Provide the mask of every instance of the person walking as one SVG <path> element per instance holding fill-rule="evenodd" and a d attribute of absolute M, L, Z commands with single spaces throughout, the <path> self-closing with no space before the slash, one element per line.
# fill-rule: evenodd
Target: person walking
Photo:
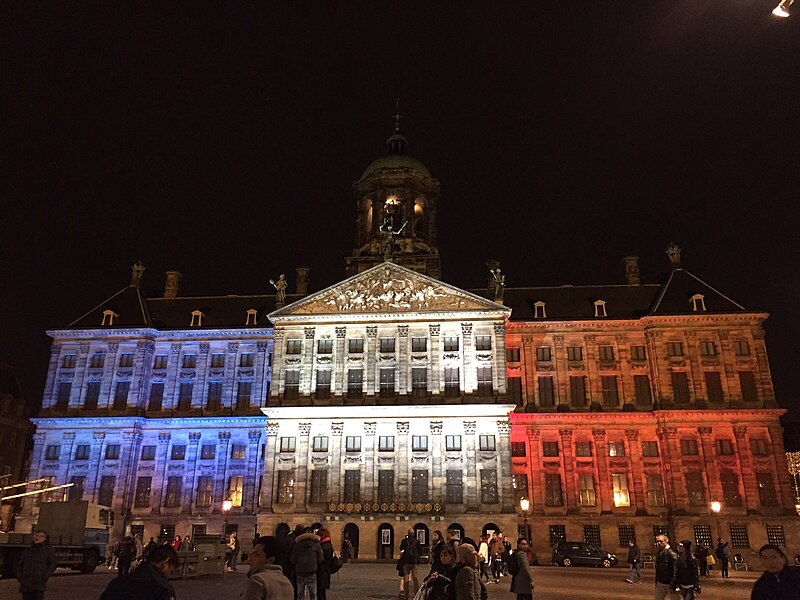
<path fill-rule="evenodd" d="M 490 572 L 490 568 L 491 560 L 489 554 L 489 548 L 487 536 L 483 535 L 480 539 L 478 550 L 479 574 L 483 580 L 485 578 L 486 583 L 492 582 L 492 578 Z"/>
<path fill-rule="evenodd" d="M 439 567 L 441 566 L 441 552 L 446 546 L 442 534 L 440 530 L 435 530 L 432 535 L 432 541 L 430 553 L 431 559 L 431 574 L 435 571 L 440 571 Z"/>
<path fill-rule="evenodd" d="M 402 597 L 407 600 L 411 600 L 417 592 L 419 588 L 419 582 L 416 569 L 420 554 L 420 548 L 413 528 L 409 528 L 406 535 L 401 542 L 400 546 L 403 577 L 403 584 Z M 413 592 L 411 591 L 413 583 Z"/>
<path fill-rule="evenodd" d="M 677 574 L 678 558 L 676 552 L 672 550 L 669 544 L 669 538 L 665 535 L 661 534 L 656 537 L 657 552 L 655 562 L 655 600 L 664 600 L 668 595 L 675 600 L 678 596 L 676 591 L 677 587 Z"/>
<path fill-rule="evenodd" d="M 708 560 L 709 552 L 705 545 L 701 543 L 696 544 L 695 556 L 698 560 L 700 575 L 702 577 L 708 576 L 709 572 L 708 565 Z"/>
<path fill-rule="evenodd" d="M 20 562 L 20 566 L 18 575 L 19 587 L 23 600 L 42 600 L 47 587 L 47 582 L 57 568 L 57 562 L 54 549 L 49 544 L 47 533 L 41 529 L 34 533 L 32 544 L 23 551 Z"/>
<path fill-rule="evenodd" d="M 294 592 L 291 582 L 283 573 L 281 566 L 275 563 L 281 551 L 281 544 L 274 536 L 263 536 L 254 540 L 252 549 L 247 562 L 249 569 L 247 574 L 248 580 L 244 590 L 241 595 L 241 600 L 260 600 L 283 599 L 290 600 L 294 598 Z"/>
<path fill-rule="evenodd" d="M 800 600 L 800 567 L 789 567 L 787 556 L 779 546 L 774 544 L 766 544 L 759 549 L 758 555 L 765 569 L 764 573 L 760 577 L 754 584 L 751 595 L 751 600 Z"/>
<path fill-rule="evenodd" d="M 516 600 L 533 600 L 533 594 L 534 586 L 528 557 L 529 545 L 527 541 L 523 536 L 517 539 L 517 551 L 512 554 L 510 558 L 509 572 L 512 576 L 511 586 L 510 591 L 516 594 Z"/>
<path fill-rule="evenodd" d="M 117 555 L 118 577 L 126 575 L 130 572 L 130 568 L 136 554 L 135 541 L 129 536 L 125 536 L 120 542 L 117 547 Z"/>
<path fill-rule="evenodd" d="M 323 560 L 317 572 L 317 600 L 327 600 L 327 590 L 330 589 L 332 565 L 335 554 L 333 546 L 330 537 L 330 532 L 324 527 L 317 530 L 316 534 L 320 539 L 320 547 L 322 551 Z"/>
<path fill-rule="evenodd" d="M 717 545 L 715 552 L 715 556 L 720 565 L 721 574 L 722 578 L 729 578 L 728 568 L 729 566 L 729 559 L 728 542 L 724 542 L 722 538 L 718 538 Z"/>
<path fill-rule="evenodd" d="M 227 546 L 229 558 L 227 571 L 232 572 L 236 571 L 237 562 L 240 549 L 240 545 L 236 531 L 232 531 L 230 534 Z"/>
<path fill-rule="evenodd" d="M 478 565 L 478 555 L 474 546 L 468 543 L 461 543 L 458 548 L 457 554 L 461 567 L 456 576 L 454 584 L 455 596 L 455 600 L 488 600 L 488 592 L 477 571 Z"/>
<path fill-rule="evenodd" d="M 143 557 L 145 561 L 148 559 L 150 553 L 158 547 L 158 545 L 152 536 L 144 549 Z"/>
<path fill-rule="evenodd" d="M 321 539 L 308 527 L 306 532 L 296 538 L 291 557 L 291 561 L 294 567 L 297 589 L 296 596 L 297 600 L 305 600 L 305 591 L 308 590 L 308 600 L 317 600 L 317 572 L 323 560 L 323 554 L 319 543 Z"/>
<path fill-rule="evenodd" d="M 137 563 L 143 561 L 144 549 L 141 537 L 138 533 L 133 536 L 135 551 L 134 562 Z"/>
<path fill-rule="evenodd" d="M 691 541 L 687 540 L 683 540 L 677 544 L 678 556 L 677 581 L 679 592 L 684 600 L 694 600 L 695 594 L 700 592 L 699 567 L 698 561 L 691 551 Z"/>
<path fill-rule="evenodd" d="M 499 583 L 502 574 L 503 558 L 505 550 L 503 543 L 503 534 L 499 531 L 492 534 L 489 548 L 491 561 L 491 570 L 494 581 L 494 583 Z"/>
<path fill-rule="evenodd" d="M 510 575 L 508 567 L 513 551 L 513 548 L 510 540 L 508 536 L 504 535 L 503 538 L 504 553 L 503 556 L 503 575 Z"/>
<path fill-rule="evenodd" d="M 641 554 L 639 549 L 634 540 L 629 540 L 629 546 L 627 560 L 630 569 L 628 578 L 626 580 L 629 584 L 637 583 L 641 584 L 642 580 L 640 568 L 640 558 Z"/>
<path fill-rule="evenodd" d="M 148 560 L 142 563 L 127 575 L 113 579 L 101 595 L 99 600 L 176 600 L 176 595 L 173 587 L 167 578 L 178 565 L 178 559 L 177 554 L 170 545 L 159 545 L 148 556 Z"/>

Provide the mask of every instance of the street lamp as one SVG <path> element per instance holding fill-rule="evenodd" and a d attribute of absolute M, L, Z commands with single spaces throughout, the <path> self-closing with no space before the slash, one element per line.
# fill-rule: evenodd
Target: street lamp
<path fill-rule="evenodd" d="M 232 507 L 232 502 L 229 496 L 222 502 L 222 510 L 224 517 L 224 528 L 223 535 L 227 535 L 228 519 L 228 514 Z"/>
<path fill-rule="evenodd" d="M 722 506 L 720 502 L 716 501 L 712 501 L 710 504 L 711 511 L 715 514 L 715 519 L 717 527 L 718 539 L 722 538 L 721 533 L 721 528 L 719 518 L 719 514 L 721 510 Z"/>
<path fill-rule="evenodd" d="M 789 8 L 791 7 L 795 0 L 781 0 L 777 7 L 772 11 L 772 14 L 777 17 L 786 18 L 790 16 Z"/>
<path fill-rule="evenodd" d="M 523 524 L 524 536 L 526 540 L 530 538 L 528 529 L 527 518 L 527 513 L 530 507 L 530 501 L 524 497 L 520 499 L 519 503 L 523 516 L 524 526 Z"/>

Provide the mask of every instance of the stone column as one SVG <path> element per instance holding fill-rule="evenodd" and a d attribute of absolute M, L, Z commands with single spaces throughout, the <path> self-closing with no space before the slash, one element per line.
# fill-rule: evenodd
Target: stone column
<path fill-rule="evenodd" d="M 275 399 L 275 404 L 280 404 L 277 400 L 283 393 L 285 373 L 284 363 L 284 346 L 283 341 L 285 331 L 281 328 L 274 328 L 273 333 L 274 342 L 273 349 L 273 355 L 271 374 L 270 397 Z"/>
<path fill-rule="evenodd" d="M 396 388 L 399 394 L 406 396 L 411 393 L 410 362 L 409 358 L 410 354 L 410 350 L 409 346 L 410 342 L 408 334 L 409 330 L 409 325 L 398 325 L 398 340 L 397 377 Z"/>
<path fill-rule="evenodd" d="M 378 326 L 367 326 L 367 342 L 365 350 L 364 396 L 373 396 L 378 388 L 376 368 L 377 356 L 376 342 Z"/>
<path fill-rule="evenodd" d="M 164 393 L 162 405 L 162 410 L 174 410 L 177 405 L 177 401 L 179 393 L 178 375 L 181 368 L 181 343 L 172 343 L 171 348 L 170 357 L 167 368 L 165 380 Z"/>
<path fill-rule="evenodd" d="M 58 472 L 57 477 L 57 485 L 69 483 L 70 467 L 74 459 L 74 448 L 75 432 L 64 432 L 62 438 L 62 443 L 60 451 Z"/>
<path fill-rule="evenodd" d="M 442 374 L 442 361 L 440 345 L 440 324 L 429 324 L 430 354 L 429 352 L 430 362 L 428 388 L 434 396 L 440 396 L 443 394 L 444 384 Z"/>
<path fill-rule="evenodd" d="M 528 466 L 527 473 L 529 481 L 528 498 L 530 502 L 530 509 L 531 514 L 543 514 L 543 509 L 545 500 L 542 492 L 544 484 L 543 481 L 543 471 L 541 463 L 540 440 L 540 432 L 530 427 L 526 431 L 527 437 L 527 446 Z"/>
<path fill-rule="evenodd" d="M 267 405 L 269 385 L 270 369 L 267 358 L 267 352 L 270 344 L 264 340 L 257 341 L 257 353 L 255 357 L 253 389 L 251 400 L 251 407 L 254 403 L 256 407 L 263 407 Z"/>
<path fill-rule="evenodd" d="M 364 502 L 373 502 L 377 501 L 377 478 L 376 471 L 378 467 L 376 459 L 376 444 L 375 440 L 376 432 L 376 422 L 364 422 L 364 431 L 365 437 L 363 450 L 364 462 L 363 489 L 361 491 L 361 497 Z"/>
<path fill-rule="evenodd" d="M 475 354 L 475 347 L 473 341 L 473 327 L 472 323 L 461 323 L 462 337 L 461 368 L 464 385 L 463 390 L 463 394 L 471 394 L 475 392 L 477 388 L 477 366 Z"/>
<path fill-rule="evenodd" d="M 758 406 L 767 407 L 776 407 L 774 389 L 768 360 L 763 328 L 759 328 L 753 331 L 753 351 L 756 363 L 755 374 L 757 385 L 757 390 L 759 401 Z M 784 476 L 782 480 L 788 479 Z"/>
<path fill-rule="evenodd" d="M 56 384 L 59 365 L 59 359 L 61 351 L 61 345 L 54 343 L 51 346 L 51 353 L 47 371 L 48 375 L 43 397 L 42 408 L 46 408 L 54 406 L 56 402 L 57 384 Z"/>
<path fill-rule="evenodd" d="M 188 437 L 188 443 L 186 461 L 185 476 L 183 482 L 181 495 L 182 501 L 182 513 L 192 515 L 196 500 L 194 492 L 197 489 L 196 482 L 198 476 L 197 471 L 197 465 L 199 450 L 199 443 L 202 436 L 202 432 L 189 432 Z"/>
<path fill-rule="evenodd" d="M 721 484 L 715 462 L 714 447 L 714 439 L 711 427 L 699 427 L 698 429 L 701 439 L 701 458 L 702 462 L 705 466 L 704 471 L 707 478 L 709 496 L 706 501 L 723 498 Z"/>
<path fill-rule="evenodd" d="M 783 442 L 783 428 L 777 423 L 768 428 L 771 442 L 771 451 L 770 456 L 774 466 L 774 470 L 772 474 L 779 500 L 780 506 L 789 511 L 795 510 L 795 496 L 790 482 L 791 478 L 786 474 L 789 472 L 787 459 Z"/>
<path fill-rule="evenodd" d="M 734 451 L 739 463 L 739 472 L 741 475 L 741 489 L 744 495 L 742 505 L 749 511 L 756 511 L 760 510 L 760 498 L 758 492 L 758 486 L 747 442 L 747 426 L 733 426 L 734 440 L 733 439 Z"/>
<path fill-rule="evenodd" d="M 537 403 L 536 377 L 535 360 L 535 345 L 531 336 L 521 336 L 520 359 L 522 382 L 522 395 L 523 397 L 522 404 L 529 413 Z M 555 392 L 558 395 L 557 389 Z"/>
<path fill-rule="evenodd" d="M 594 440 L 598 478 L 596 493 L 598 506 L 600 506 L 601 512 L 610 512 L 613 507 L 613 491 L 612 482 L 608 466 L 608 451 L 605 434 L 605 430 L 599 429 L 593 429 L 592 433 Z"/>
<path fill-rule="evenodd" d="M 498 446 L 498 490 L 500 495 L 501 507 L 501 512 L 506 513 L 514 513 L 516 504 L 513 492 L 512 472 L 513 471 L 510 442 L 510 433 L 511 427 L 510 422 L 507 420 L 497 420 Z"/>
<path fill-rule="evenodd" d="M 121 457 L 119 463 L 117 482 L 115 489 L 115 496 L 113 508 L 121 511 L 121 515 L 127 513 L 133 506 L 137 474 L 138 460 L 143 433 L 139 430 L 122 431 L 122 440 Z"/>
<path fill-rule="evenodd" d="M 347 384 L 347 378 L 346 359 L 347 355 L 346 340 L 346 327 L 340 326 L 335 327 L 336 339 L 336 346 L 334 352 L 334 364 L 332 376 L 332 392 L 334 396 L 339 396 L 339 403 L 341 403 L 342 394 L 346 394 Z"/>
<path fill-rule="evenodd" d="M 103 393 L 101 388 L 101 395 L 99 401 L 98 407 L 111 409 L 113 405 L 117 382 L 118 382 L 117 372 L 119 344 L 115 342 L 108 344 L 108 351 L 105 358 L 102 381 L 110 383 L 110 389 L 107 390 L 105 396 L 105 404 L 103 404 Z"/>
<path fill-rule="evenodd" d="M 265 442 L 264 470 L 262 475 L 261 498 L 260 505 L 263 512 L 273 512 L 274 489 L 276 462 L 276 449 L 279 431 L 279 423 L 270 421 L 267 425 L 267 436 Z"/>
<path fill-rule="evenodd" d="M 160 514 L 163 503 L 163 499 L 166 489 L 168 475 L 167 471 L 168 453 L 170 446 L 171 434 L 168 432 L 160 432 L 158 435 L 158 444 L 157 448 L 155 469 L 153 473 L 152 488 L 152 501 L 151 506 L 153 509 L 151 514 Z"/>
<path fill-rule="evenodd" d="M 704 396 L 701 380 L 702 372 L 700 364 L 698 345 L 696 341 L 696 334 L 693 330 L 686 332 L 686 349 L 685 354 L 689 368 L 687 374 L 689 380 L 690 400 L 690 406 L 695 406 L 697 399 Z"/>
<path fill-rule="evenodd" d="M 314 363 L 315 349 L 314 345 L 315 337 L 315 327 L 304 327 L 304 340 L 301 369 L 299 396 L 309 396 L 313 393 L 315 376 Z"/>
<path fill-rule="evenodd" d="M 311 428 L 311 422 L 299 423 L 299 445 L 296 452 L 297 462 L 293 508 L 293 512 L 306 513 L 309 498 L 307 491 L 310 487 L 308 483 L 309 474 L 309 470 L 308 466 L 311 459 L 310 454 L 309 439 Z"/>
<path fill-rule="evenodd" d="M 331 503 L 336 502 L 340 502 L 342 498 L 342 487 L 344 476 L 342 450 L 343 430 L 344 422 L 334 422 L 331 424 L 332 440 L 330 467 L 328 480 L 329 492 L 328 498 Z"/>
<path fill-rule="evenodd" d="M 479 459 L 479 455 L 476 442 L 476 421 L 463 421 L 465 438 L 467 475 L 464 479 L 464 484 L 466 488 L 466 503 L 468 512 L 477 512 L 479 508 L 479 502 L 478 491 L 479 485 L 477 471 L 477 463 Z"/>
<path fill-rule="evenodd" d="M 239 379 L 238 375 L 239 363 L 239 350 L 240 346 L 238 342 L 229 342 L 227 346 L 227 353 L 224 372 L 225 374 L 222 389 L 221 407 L 235 409 L 237 389 Z"/>
<path fill-rule="evenodd" d="M 147 396 L 147 385 L 153 360 L 154 344 L 151 340 L 138 340 L 136 350 L 134 357 L 133 370 L 131 381 L 131 385 L 127 404 L 130 407 L 138 407 L 145 408 L 145 400 Z"/>
<path fill-rule="evenodd" d="M 430 477 L 432 494 L 430 496 L 432 503 L 439 503 L 444 506 L 445 500 L 445 495 L 442 491 L 446 489 L 446 475 L 443 463 L 443 455 L 446 450 L 443 446 L 442 441 L 442 433 L 443 425 L 442 421 L 430 421 L 431 443 L 431 475 Z"/>
<path fill-rule="evenodd" d="M 682 475 L 681 462 L 681 456 L 678 446 L 677 429 L 659 424 L 657 431 L 663 456 L 661 462 L 665 478 L 665 490 L 668 506 L 672 506 L 674 510 L 684 510 L 688 505 L 688 499 Z"/>
<path fill-rule="evenodd" d="M 96 504 L 98 491 L 97 487 L 99 483 L 98 478 L 98 472 L 101 464 L 102 458 L 103 443 L 106 435 L 105 432 L 94 431 L 93 434 L 92 445 L 90 451 L 90 457 L 88 467 L 86 474 L 86 482 L 83 496 Z"/>
<path fill-rule="evenodd" d="M 82 406 L 85 393 L 85 386 L 87 382 L 88 366 L 88 353 L 90 348 L 90 344 L 82 341 L 79 345 L 79 352 L 76 359 L 75 376 L 73 383 L 73 396 L 71 399 L 71 404 L 78 408 Z"/>
<path fill-rule="evenodd" d="M 563 466 L 564 476 L 564 494 L 565 505 L 568 513 L 574 511 L 578 506 L 576 489 L 574 456 L 572 444 L 572 430 L 564 428 L 559 430 L 561 441 L 563 459 L 561 462 Z"/>
<path fill-rule="evenodd" d="M 214 479 L 214 500 L 212 505 L 215 511 L 228 496 L 228 474 L 227 467 L 230 456 L 230 441 L 231 435 L 230 431 L 220 431 L 218 434 L 218 444 L 216 452 L 216 471 Z"/>
<path fill-rule="evenodd" d="M 209 355 L 210 349 L 209 343 L 204 342 L 199 345 L 199 352 L 195 372 L 195 378 L 193 381 L 193 393 L 191 401 L 190 408 L 198 408 L 202 409 L 205 405 L 208 392 Z"/>
<path fill-rule="evenodd" d="M 258 510 L 257 503 L 257 483 L 259 478 L 260 440 L 262 436 L 262 431 L 258 429 L 248 431 L 247 469 L 246 470 L 247 475 L 244 480 L 243 501 L 243 512 L 246 511 L 252 514 L 257 514 Z"/>
<path fill-rule="evenodd" d="M 28 474 L 28 480 L 34 480 L 40 478 L 42 474 L 41 464 L 46 440 L 46 434 L 42 433 L 35 433 L 33 436 L 33 445 L 31 453 L 30 466 Z M 36 496 L 22 497 L 22 514 L 30 515 L 33 508 Z"/>
<path fill-rule="evenodd" d="M 410 501 L 410 483 L 411 457 L 409 445 L 409 421 L 400 422 L 398 421 L 396 425 L 397 430 L 396 451 L 397 456 L 396 467 L 396 478 L 395 487 L 397 491 L 397 497 L 395 500 L 397 503 Z"/>
<path fill-rule="evenodd" d="M 642 463 L 641 447 L 639 443 L 639 434 L 637 430 L 629 429 L 625 431 L 628 446 L 627 453 L 629 457 L 628 465 L 629 463 L 628 475 L 630 482 L 629 488 L 631 489 L 633 495 L 631 506 L 636 508 L 637 512 L 645 510 L 645 504 L 646 491 L 643 486 L 642 477 L 643 472 Z"/>
<path fill-rule="evenodd" d="M 506 362 L 505 347 L 505 337 L 506 327 L 505 323 L 494 324 L 494 337 L 492 345 L 494 369 L 493 370 L 493 386 L 497 394 L 503 395 L 507 394 Z"/>
<path fill-rule="evenodd" d="M 584 338 L 586 353 L 584 364 L 586 371 L 586 384 L 587 406 L 591 406 L 591 404 L 596 402 L 602 404 L 602 398 L 601 383 L 598 365 L 596 346 L 596 339 L 595 335 L 585 335 Z M 608 485 L 612 482 L 609 478 Z"/>

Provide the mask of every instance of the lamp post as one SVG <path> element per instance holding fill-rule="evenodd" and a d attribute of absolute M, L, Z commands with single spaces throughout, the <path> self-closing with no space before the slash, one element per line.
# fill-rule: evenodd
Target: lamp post
<path fill-rule="evenodd" d="M 526 498 L 522 497 L 519 502 L 520 508 L 522 512 L 523 518 L 523 526 L 524 536 L 527 541 L 530 538 L 527 521 L 527 513 L 530 507 L 530 501 Z"/>
<path fill-rule="evenodd" d="M 228 518 L 228 514 L 232 507 L 232 502 L 229 496 L 223 501 L 222 506 L 222 510 L 224 517 L 224 526 L 223 535 L 227 535 Z"/>
<path fill-rule="evenodd" d="M 711 511 L 714 513 L 717 528 L 718 538 L 719 540 L 721 537 L 721 528 L 719 518 L 719 514 L 721 510 L 722 506 L 720 502 L 716 501 L 712 501 L 710 504 Z"/>

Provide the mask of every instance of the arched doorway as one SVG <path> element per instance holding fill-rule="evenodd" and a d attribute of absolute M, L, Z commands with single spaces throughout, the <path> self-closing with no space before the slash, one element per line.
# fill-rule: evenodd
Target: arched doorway
<path fill-rule="evenodd" d="M 394 529 L 392 525 L 388 523 L 383 523 L 378 527 L 377 536 L 377 550 L 376 554 L 379 559 L 393 559 L 394 549 Z"/>
<path fill-rule="evenodd" d="M 452 523 L 446 528 L 455 532 L 455 536 L 459 541 L 464 539 L 465 535 L 465 531 L 463 526 L 459 523 Z"/>
<path fill-rule="evenodd" d="M 291 530 L 290 526 L 286 522 L 281 522 L 276 526 L 275 533 L 275 538 L 280 538 L 288 536 Z"/>
<path fill-rule="evenodd" d="M 342 547 L 341 554 L 345 556 L 345 549 L 347 546 L 344 541 L 348 539 L 352 547 L 349 558 L 357 559 L 359 550 L 359 534 L 360 536 L 359 527 L 354 523 L 347 523 L 344 528 L 343 532 Z"/>
<path fill-rule="evenodd" d="M 415 537 L 420 546 L 422 555 L 427 556 L 429 555 L 430 543 L 430 529 L 423 523 L 416 523 L 413 528 L 415 533 Z"/>
<path fill-rule="evenodd" d="M 501 531 L 499 527 L 494 523 L 489 522 L 484 525 L 482 529 L 482 535 L 489 535 L 496 532 Z"/>

